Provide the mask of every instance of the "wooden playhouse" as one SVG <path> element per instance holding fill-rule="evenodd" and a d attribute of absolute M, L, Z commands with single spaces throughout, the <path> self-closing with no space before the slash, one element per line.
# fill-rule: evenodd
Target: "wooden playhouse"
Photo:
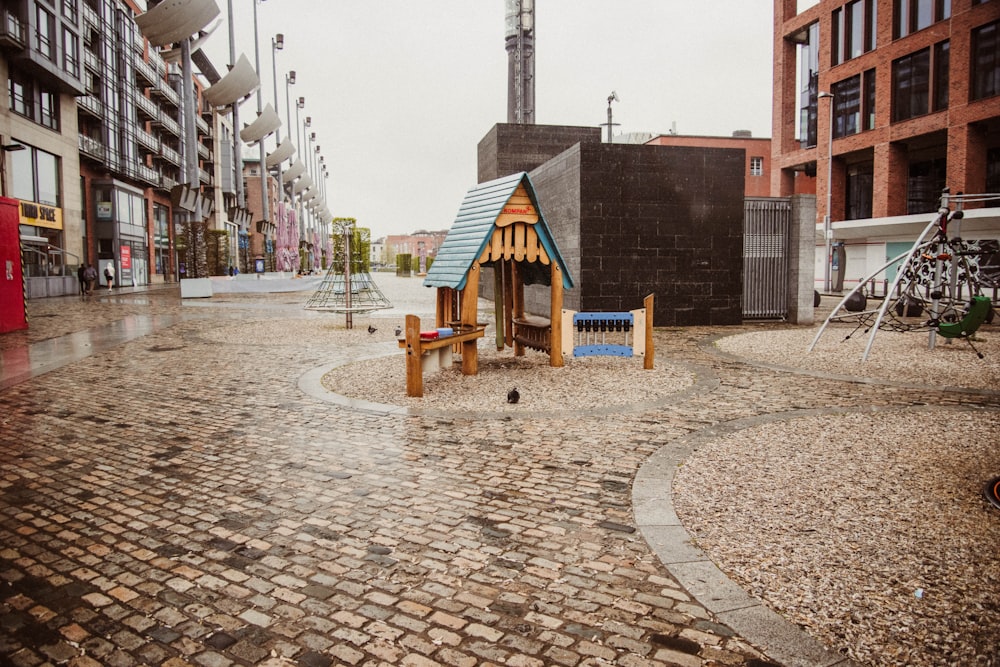
<path fill-rule="evenodd" d="M 424 281 L 424 285 L 437 289 L 435 330 L 443 330 L 445 334 L 432 339 L 422 335 L 419 318 L 407 315 L 406 336 L 399 344 L 407 349 L 407 393 L 411 396 L 422 396 L 422 371 L 435 349 L 449 355 L 453 347 L 459 347 L 462 357 L 462 373 L 473 376 L 478 370 L 477 339 L 484 336 L 486 324 L 478 321 L 477 310 L 481 272 L 486 266 L 493 269 L 496 312 L 496 348 L 513 347 L 515 355 L 523 355 L 527 347 L 547 353 L 552 367 L 562 366 L 562 316 L 563 290 L 573 287 L 573 282 L 541 211 L 531 180 L 525 171 L 477 185 L 467 192 L 457 216 Z M 524 309 L 524 288 L 526 284 L 544 284 L 552 288 L 549 318 L 527 315 Z"/>

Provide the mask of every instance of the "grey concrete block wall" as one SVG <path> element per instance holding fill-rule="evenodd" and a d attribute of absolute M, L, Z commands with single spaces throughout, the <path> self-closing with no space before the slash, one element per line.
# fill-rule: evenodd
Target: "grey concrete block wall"
<path fill-rule="evenodd" d="M 478 183 L 484 182 L 522 171 L 531 171 L 577 143 L 600 143 L 600 127 L 585 127 L 515 124 L 496 124 L 478 144 Z"/>
<path fill-rule="evenodd" d="M 582 311 L 627 311 L 642 307 L 643 298 L 652 292 L 656 297 L 654 320 L 656 326 L 727 325 L 740 324 L 742 289 L 744 154 L 743 150 L 611 144 L 589 141 L 576 143 L 530 171 L 542 212 L 576 285 L 564 295 L 564 308 Z M 505 138 L 522 140 L 533 133 L 507 135 L 505 126 L 497 126 L 479 147 L 501 155 L 528 154 L 529 149 L 504 146 Z M 534 286 L 525 289 L 526 310 L 539 315 L 549 314 L 549 288 Z M 492 275 L 484 275 L 483 295 L 492 297 Z"/>

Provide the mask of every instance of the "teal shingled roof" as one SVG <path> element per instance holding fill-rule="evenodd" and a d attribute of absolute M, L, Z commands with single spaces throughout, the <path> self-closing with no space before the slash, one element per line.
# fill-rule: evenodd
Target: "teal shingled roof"
<path fill-rule="evenodd" d="M 540 219 L 534 226 L 540 243 L 552 261 L 557 262 L 562 272 L 564 288 L 573 288 L 573 282 L 565 263 L 549 230 L 529 176 L 526 172 L 519 172 L 499 179 L 479 184 L 468 191 L 461 205 L 456 219 L 439 249 L 423 283 L 426 287 L 448 287 L 456 289 L 464 289 L 468 271 L 481 255 L 492 236 L 496 220 L 504 206 L 522 182 L 538 213 Z"/>

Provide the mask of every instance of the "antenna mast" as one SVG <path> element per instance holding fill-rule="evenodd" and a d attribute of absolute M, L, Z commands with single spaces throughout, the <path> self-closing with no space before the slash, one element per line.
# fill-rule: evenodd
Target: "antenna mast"
<path fill-rule="evenodd" d="M 535 124 L 534 52 L 534 0 L 506 0 L 506 23 L 505 42 L 508 55 L 508 123 L 525 124 Z"/>

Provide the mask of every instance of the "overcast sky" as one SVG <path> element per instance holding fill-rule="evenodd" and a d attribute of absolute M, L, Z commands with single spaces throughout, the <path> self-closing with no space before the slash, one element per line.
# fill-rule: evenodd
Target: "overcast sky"
<path fill-rule="evenodd" d="M 295 97 L 307 98 L 299 118 L 309 117 L 330 170 L 326 198 L 334 217 L 356 217 L 360 226 L 372 229 L 372 237 L 450 228 L 465 192 L 476 183 L 478 141 L 497 123 L 506 122 L 507 56 L 504 46 L 504 0 L 268 0 L 258 3 L 264 102 L 273 101 L 271 37 L 283 32 L 286 47 L 277 53 L 279 115 L 283 118 L 282 137 L 295 128 Z M 675 124 L 678 134 L 730 136 L 735 129 L 750 130 L 756 138 L 770 136 L 771 98 L 772 0 L 536 0 L 536 124 L 596 126 L 606 122 L 607 98 L 614 89 L 621 99 L 613 106 L 616 132 L 668 133 Z M 253 0 L 234 0 L 237 56 L 243 52 L 254 62 Z M 204 47 L 221 73 L 229 60 L 227 0 L 217 0 L 224 20 Z M 291 87 L 291 128 L 286 117 L 285 72 L 296 70 L 297 83 Z M 241 106 L 241 122 L 256 116 L 254 98 Z"/>

